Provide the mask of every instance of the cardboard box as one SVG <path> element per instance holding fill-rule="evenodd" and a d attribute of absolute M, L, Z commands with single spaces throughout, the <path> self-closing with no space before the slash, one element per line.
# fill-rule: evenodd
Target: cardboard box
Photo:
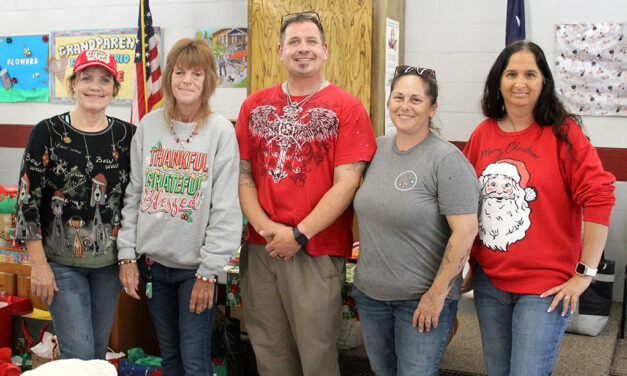
<path fill-rule="evenodd" d="M 17 287 L 16 291 L 18 296 L 28 297 L 30 300 L 33 308 L 37 308 L 43 310 L 48 310 L 47 306 L 40 297 L 31 294 L 31 277 L 24 275 L 17 275 Z"/>

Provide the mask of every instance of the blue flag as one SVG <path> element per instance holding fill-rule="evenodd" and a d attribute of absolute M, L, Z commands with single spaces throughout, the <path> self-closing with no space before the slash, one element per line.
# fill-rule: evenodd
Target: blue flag
<path fill-rule="evenodd" d="M 518 40 L 524 40 L 526 36 L 525 29 L 525 21 L 524 0 L 508 0 L 507 7 L 506 34 L 506 46 Z"/>

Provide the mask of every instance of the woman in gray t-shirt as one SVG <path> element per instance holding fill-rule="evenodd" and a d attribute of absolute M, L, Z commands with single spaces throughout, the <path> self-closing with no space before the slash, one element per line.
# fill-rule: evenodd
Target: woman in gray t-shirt
<path fill-rule="evenodd" d="M 431 121 L 437 107 L 437 86 L 434 70 L 399 65 L 393 80 L 388 105 L 389 112 L 397 133 L 377 139 L 378 149 L 365 174 L 364 182 L 355 197 L 354 206 L 358 216 L 360 232 L 360 254 L 356 270 L 353 293 L 360 316 L 365 345 L 371 366 L 377 375 L 437 375 L 440 361 L 454 325 L 461 284 L 461 273 L 477 231 L 478 183 L 472 166 L 456 147 L 432 134 Z"/>

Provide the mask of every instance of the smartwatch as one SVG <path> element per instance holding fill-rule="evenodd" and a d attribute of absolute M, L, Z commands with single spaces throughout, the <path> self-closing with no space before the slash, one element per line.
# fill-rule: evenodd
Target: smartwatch
<path fill-rule="evenodd" d="M 590 276 L 594 277 L 597 273 L 597 269 L 593 269 L 584 263 L 578 262 L 576 266 L 576 273 L 582 276 Z"/>
<path fill-rule="evenodd" d="M 305 235 L 298 230 L 297 226 L 294 226 L 293 229 L 293 233 L 296 241 L 301 247 L 305 245 L 308 241 L 309 240 L 306 235 Z"/>

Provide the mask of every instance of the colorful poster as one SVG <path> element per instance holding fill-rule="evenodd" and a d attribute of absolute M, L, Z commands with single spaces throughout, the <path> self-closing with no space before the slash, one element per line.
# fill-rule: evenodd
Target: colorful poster
<path fill-rule="evenodd" d="M 52 32 L 50 40 L 50 101 L 58 103 L 71 103 L 72 99 L 67 87 L 66 79 L 71 75 L 74 62 L 79 53 L 85 50 L 95 48 L 104 50 L 112 54 L 116 59 L 118 70 L 123 72 L 123 79 L 120 91 L 112 104 L 130 105 L 133 98 L 133 87 L 135 80 L 135 71 L 134 58 L 137 41 L 137 28 L 125 28 L 121 29 L 89 30 L 85 31 L 68 31 Z M 155 33 L 158 41 L 160 38 L 160 29 L 155 27 Z"/>
<path fill-rule="evenodd" d="M 556 25 L 556 59 L 554 69 L 556 76 L 556 89 L 567 108 L 571 112 L 581 115 L 604 116 L 627 116 L 627 37 L 627 23 L 599 23 L 595 24 L 568 24 Z"/>
<path fill-rule="evenodd" d="M 47 102 L 49 97 L 48 92 L 48 77 L 47 68 L 48 46 L 48 35 L 34 35 L 32 36 L 22 36 L 0 37 L 0 79 L 2 83 L 0 87 L 0 102 L 17 102 L 21 101 L 38 102 Z"/>
<path fill-rule="evenodd" d="M 207 40 L 212 48 L 216 58 L 218 79 L 218 87 L 225 88 L 247 88 L 247 38 L 248 40 L 247 28 L 238 28 L 216 29 L 212 28 L 196 31 L 195 37 Z"/>

